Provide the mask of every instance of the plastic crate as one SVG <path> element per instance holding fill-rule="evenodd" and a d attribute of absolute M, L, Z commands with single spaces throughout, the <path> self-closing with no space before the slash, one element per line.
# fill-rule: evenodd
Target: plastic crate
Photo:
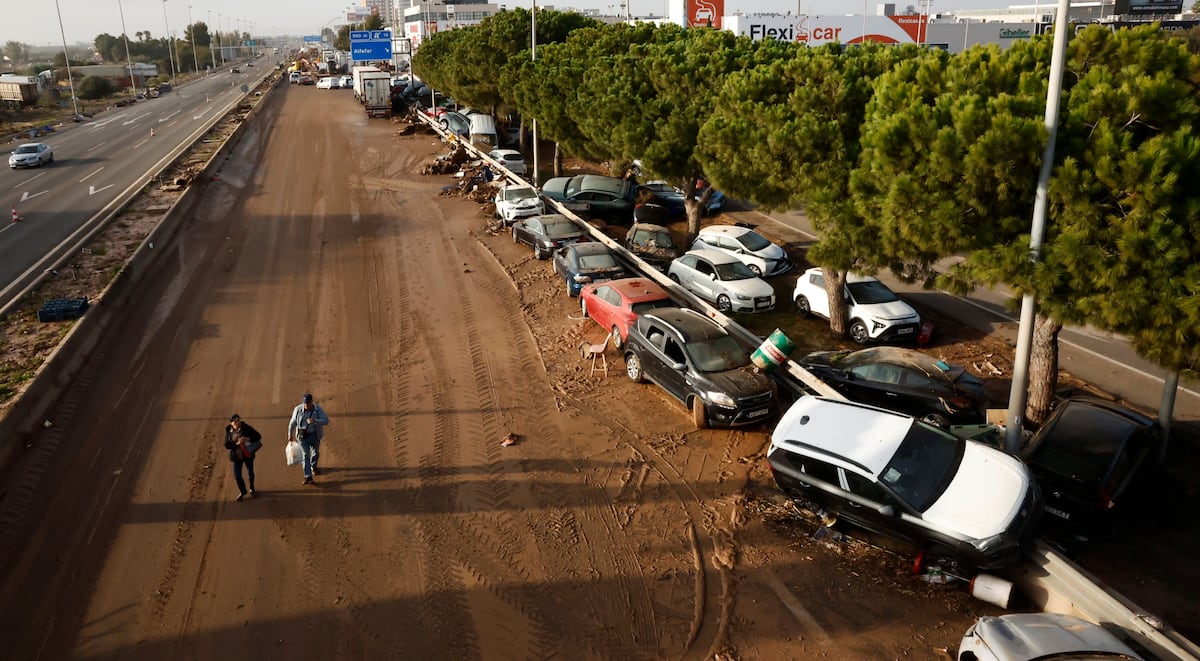
<path fill-rule="evenodd" d="M 51 299 L 44 302 L 38 312 L 38 318 L 40 322 L 53 322 L 77 319 L 85 313 L 89 306 L 88 298 L 74 298 L 72 299 Z"/>

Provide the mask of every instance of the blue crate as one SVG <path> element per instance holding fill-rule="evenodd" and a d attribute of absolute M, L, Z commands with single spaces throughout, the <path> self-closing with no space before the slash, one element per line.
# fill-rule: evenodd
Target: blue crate
<path fill-rule="evenodd" d="M 51 322 L 77 319 L 85 313 L 89 306 L 88 298 L 74 298 L 72 299 L 51 299 L 44 302 L 38 312 L 38 318 L 40 322 Z"/>

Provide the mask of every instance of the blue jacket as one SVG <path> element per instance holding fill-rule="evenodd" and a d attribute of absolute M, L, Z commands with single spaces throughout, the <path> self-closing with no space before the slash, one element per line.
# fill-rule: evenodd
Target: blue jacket
<path fill-rule="evenodd" d="M 323 427 L 329 423 L 327 415 L 320 406 L 314 403 L 311 411 L 306 410 L 305 405 L 302 403 L 295 407 L 290 420 L 288 430 L 288 439 L 298 439 L 296 435 L 298 429 L 303 421 L 307 420 L 311 417 L 313 425 L 312 433 L 315 433 L 318 444 L 323 437 Z"/>

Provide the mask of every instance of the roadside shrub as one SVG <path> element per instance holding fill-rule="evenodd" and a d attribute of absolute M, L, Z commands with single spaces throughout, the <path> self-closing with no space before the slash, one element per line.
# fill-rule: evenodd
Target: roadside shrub
<path fill-rule="evenodd" d="M 112 94 L 114 90 L 112 83 L 108 79 L 98 76 L 86 76 L 79 84 L 77 92 L 80 98 L 92 100 L 101 98 Z"/>

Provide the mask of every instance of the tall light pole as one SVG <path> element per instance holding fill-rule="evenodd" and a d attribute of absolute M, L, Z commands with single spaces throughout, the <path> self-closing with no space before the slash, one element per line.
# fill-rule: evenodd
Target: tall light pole
<path fill-rule="evenodd" d="M 219 11 L 216 16 L 218 16 L 217 29 L 218 47 L 220 51 L 221 61 L 223 67 L 225 63 L 224 50 L 224 45 L 220 35 L 221 27 L 221 15 Z"/>
<path fill-rule="evenodd" d="M 212 59 L 212 63 L 213 71 L 215 72 L 217 67 L 216 60 L 216 52 L 213 46 L 213 36 L 211 18 L 211 10 L 206 10 L 206 29 L 209 39 L 210 55 Z"/>
<path fill-rule="evenodd" d="M 532 123 L 533 145 L 533 163 L 534 169 L 532 182 L 535 188 L 539 186 L 539 160 L 538 139 L 537 120 L 535 116 Z M 536 0 L 533 0 L 531 14 L 531 61 L 536 61 Z"/>
<path fill-rule="evenodd" d="M 195 70 L 198 74 L 199 69 L 198 58 L 195 41 L 195 28 L 192 20 L 192 16 L 191 12 L 192 6 L 188 4 L 188 14 L 189 30 L 193 55 Z"/>
<path fill-rule="evenodd" d="M 168 41 L 168 53 L 172 74 L 172 80 L 174 80 L 176 76 L 176 70 L 175 61 L 172 54 L 173 48 L 171 47 L 173 44 L 173 39 L 169 27 L 169 23 L 167 17 L 166 4 L 167 0 L 163 0 L 163 5 L 164 23 L 166 27 Z"/>
<path fill-rule="evenodd" d="M 61 18 L 61 10 L 59 6 L 58 0 L 55 0 L 56 8 L 58 15 L 61 36 L 62 36 L 64 48 L 64 57 L 68 74 L 69 83 L 74 111 L 74 119 L 79 117 L 79 110 L 73 82 L 73 76 L 71 72 L 69 61 L 69 53 L 67 49 L 67 44 Z"/>
<path fill-rule="evenodd" d="M 119 9 L 122 25 L 122 35 L 127 55 L 127 64 L 129 71 L 131 83 L 131 87 L 135 95 L 137 94 L 137 87 L 132 68 L 132 63 L 123 12 L 123 8 L 121 0 L 118 0 Z"/>

